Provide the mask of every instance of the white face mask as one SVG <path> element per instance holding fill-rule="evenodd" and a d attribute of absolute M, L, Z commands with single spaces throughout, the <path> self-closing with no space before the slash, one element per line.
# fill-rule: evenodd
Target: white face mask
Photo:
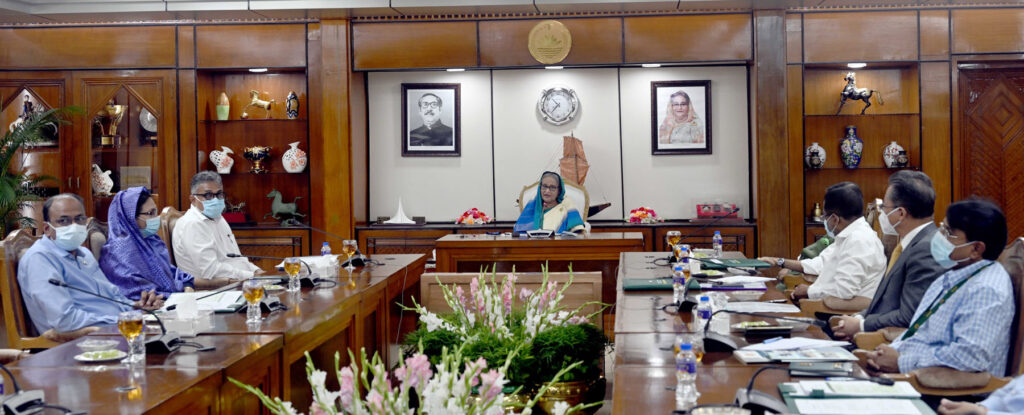
<path fill-rule="evenodd" d="M 894 212 L 901 208 L 895 208 L 887 214 L 879 208 L 879 221 L 882 232 L 887 235 L 899 235 L 895 227 L 899 225 L 903 221 L 901 220 L 895 224 L 891 224 L 889 220 L 889 215 Z"/>
<path fill-rule="evenodd" d="M 57 227 L 52 224 L 49 225 L 54 228 L 56 234 L 53 242 L 60 248 L 67 251 L 73 251 L 83 244 L 87 237 L 87 230 L 86 226 L 73 223 L 69 225 L 61 227 Z"/>

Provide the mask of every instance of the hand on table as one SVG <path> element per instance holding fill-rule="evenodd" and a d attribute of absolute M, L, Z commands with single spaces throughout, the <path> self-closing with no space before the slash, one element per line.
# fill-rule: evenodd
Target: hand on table
<path fill-rule="evenodd" d="M 185 292 L 193 292 L 195 291 L 193 287 L 189 286 L 185 286 L 183 290 Z"/>
<path fill-rule="evenodd" d="M 868 368 L 883 373 L 899 373 L 898 359 L 900 353 L 890 346 L 882 344 L 878 346 L 876 349 L 868 354 L 867 361 Z"/>
<path fill-rule="evenodd" d="M 149 291 L 142 291 L 140 295 L 140 299 L 134 303 L 135 307 L 143 310 L 147 310 L 151 311 L 156 310 L 162 307 L 164 303 L 163 298 L 153 290 Z"/>
<path fill-rule="evenodd" d="M 796 286 L 793 291 L 791 295 L 791 300 L 797 301 L 798 299 L 808 298 L 808 284 L 801 284 Z"/>
<path fill-rule="evenodd" d="M 942 399 L 938 408 L 939 415 L 984 415 L 988 413 L 988 409 L 985 407 L 980 405 L 967 402 L 958 402 Z"/>
<path fill-rule="evenodd" d="M 844 316 L 846 315 L 835 317 L 839 320 L 836 326 L 831 328 L 833 332 L 835 339 L 840 340 L 848 340 L 852 338 L 854 334 L 860 332 L 860 320 L 854 316 Z"/>

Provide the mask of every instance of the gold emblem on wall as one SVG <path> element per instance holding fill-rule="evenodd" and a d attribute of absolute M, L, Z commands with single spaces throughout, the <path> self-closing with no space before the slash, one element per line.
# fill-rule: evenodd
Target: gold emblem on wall
<path fill-rule="evenodd" d="M 539 62 L 543 64 L 555 64 L 560 62 L 565 59 L 571 50 L 572 42 L 572 38 L 570 32 L 561 22 L 554 20 L 547 20 L 537 23 L 531 30 L 528 37 L 528 48 L 531 55 Z"/>

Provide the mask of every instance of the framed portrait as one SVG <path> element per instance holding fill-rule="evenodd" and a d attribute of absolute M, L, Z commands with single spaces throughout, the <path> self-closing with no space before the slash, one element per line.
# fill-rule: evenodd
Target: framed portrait
<path fill-rule="evenodd" d="M 428 156 L 432 157 L 443 156 L 459 157 L 461 140 L 460 133 L 460 84 L 450 83 L 402 83 L 402 157 Z"/>
<path fill-rule="evenodd" d="M 698 80 L 696 81 L 663 81 L 651 83 L 652 155 L 678 154 L 712 154 L 711 80 Z"/>

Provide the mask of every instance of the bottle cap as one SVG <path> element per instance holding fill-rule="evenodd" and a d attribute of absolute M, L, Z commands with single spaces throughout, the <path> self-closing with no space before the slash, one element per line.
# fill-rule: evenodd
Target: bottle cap
<path fill-rule="evenodd" d="M 702 296 L 698 299 L 703 302 L 704 301 L 710 301 L 709 296 Z"/>
<path fill-rule="evenodd" d="M 720 231 L 716 231 L 718 230 L 714 231 L 714 234 L 719 235 L 720 233 Z"/>
<path fill-rule="evenodd" d="M 326 246 L 330 244 L 329 243 L 325 241 L 325 242 L 322 243 L 322 246 Z"/>
<path fill-rule="evenodd" d="M 676 271 L 681 271 L 683 270 L 683 266 L 682 263 L 676 263 L 673 268 Z"/>
<path fill-rule="evenodd" d="M 692 344 L 688 343 L 681 343 L 680 346 L 680 350 L 688 350 L 686 351 L 692 350 Z"/>

